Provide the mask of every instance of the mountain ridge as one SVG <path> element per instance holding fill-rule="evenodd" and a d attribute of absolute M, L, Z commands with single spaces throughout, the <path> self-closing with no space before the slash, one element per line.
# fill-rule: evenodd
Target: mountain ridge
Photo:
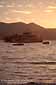
<path fill-rule="evenodd" d="M 47 29 L 39 25 L 32 22 L 27 24 L 23 22 L 7 23 L 1 22 L 0 23 L 0 39 L 4 38 L 3 37 L 12 35 L 17 34 L 21 34 L 26 32 L 30 32 L 38 37 L 42 36 L 40 37 L 43 39 L 56 40 L 56 29 L 48 29 L 47 27 Z"/>

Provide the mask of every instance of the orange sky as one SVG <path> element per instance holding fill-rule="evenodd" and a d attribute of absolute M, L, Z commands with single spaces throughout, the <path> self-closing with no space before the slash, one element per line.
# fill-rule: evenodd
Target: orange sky
<path fill-rule="evenodd" d="M 47 27 L 50 28 L 56 28 L 56 0 L 0 0 L 0 22 L 10 22 L 8 23 L 13 22 L 21 22 L 22 21 L 28 23 L 30 22 L 34 22 L 43 26 L 47 28 Z"/>

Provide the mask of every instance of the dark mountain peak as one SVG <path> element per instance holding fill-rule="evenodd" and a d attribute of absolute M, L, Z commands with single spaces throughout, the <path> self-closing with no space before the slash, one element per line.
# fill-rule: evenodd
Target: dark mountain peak
<path fill-rule="evenodd" d="M 32 22 L 32 23 L 27 24 L 31 26 L 34 28 L 44 29 L 45 28 L 37 24 Z"/>
<path fill-rule="evenodd" d="M 25 22 L 20 22 L 10 23 L 0 22 L 0 25 L 6 24 L 9 25 L 13 25 L 22 26 L 20 25 L 24 26 L 22 25 L 27 26 L 25 25 L 35 28 L 45 28 L 41 26 L 33 22 L 32 22 L 28 24 L 24 23 Z"/>
<path fill-rule="evenodd" d="M 0 26 L 1 24 L 5 24 L 7 23 L 1 22 L 0 21 Z"/>
<path fill-rule="evenodd" d="M 28 24 L 32 25 L 38 25 L 36 23 L 32 22 Z"/>
<path fill-rule="evenodd" d="M 37 36 L 37 37 L 40 36 L 43 38 L 41 39 L 56 39 L 56 29 L 46 29 L 43 27 L 39 25 L 32 22 L 32 23 L 27 24 L 23 22 L 19 22 L 11 23 L 0 22 L 0 39 L 6 36 L 14 35 L 15 34 L 19 34 L 20 35 L 26 33 L 31 33 Z"/>
<path fill-rule="evenodd" d="M 27 23 L 21 22 L 17 22 L 13 23 L 10 24 L 19 24 L 20 25 L 25 24 Z"/>

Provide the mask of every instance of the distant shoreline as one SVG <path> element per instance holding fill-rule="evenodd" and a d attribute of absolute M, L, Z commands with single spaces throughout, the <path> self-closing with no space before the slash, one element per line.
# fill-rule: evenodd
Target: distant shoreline
<path fill-rule="evenodd" d="M 11 84 L 16 85 L 56 85 L 56 83 L 49 83 L 37 82 L 32 82 L 22 83 L 20 84 L 15 82 L 13 83 L 8 83 L 4 81 L 1 81 L 0 79 L 0 85 L 13 85 Z"/>

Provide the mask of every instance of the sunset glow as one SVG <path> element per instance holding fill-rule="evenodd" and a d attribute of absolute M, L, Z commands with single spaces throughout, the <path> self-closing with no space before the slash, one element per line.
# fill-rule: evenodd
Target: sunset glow
<path fill-rule="evenodd" d="M 28 23 L 33 22 L 34 22 L 41 25 L 42 26 L 46 27 L 47 29 L 47 27 L 50 28 L 56 28 L 56 0 L 0 0 L 0 22 L 9 22 L 7 23 L 15 22 L 22 22 L 20 21 Z"/>

